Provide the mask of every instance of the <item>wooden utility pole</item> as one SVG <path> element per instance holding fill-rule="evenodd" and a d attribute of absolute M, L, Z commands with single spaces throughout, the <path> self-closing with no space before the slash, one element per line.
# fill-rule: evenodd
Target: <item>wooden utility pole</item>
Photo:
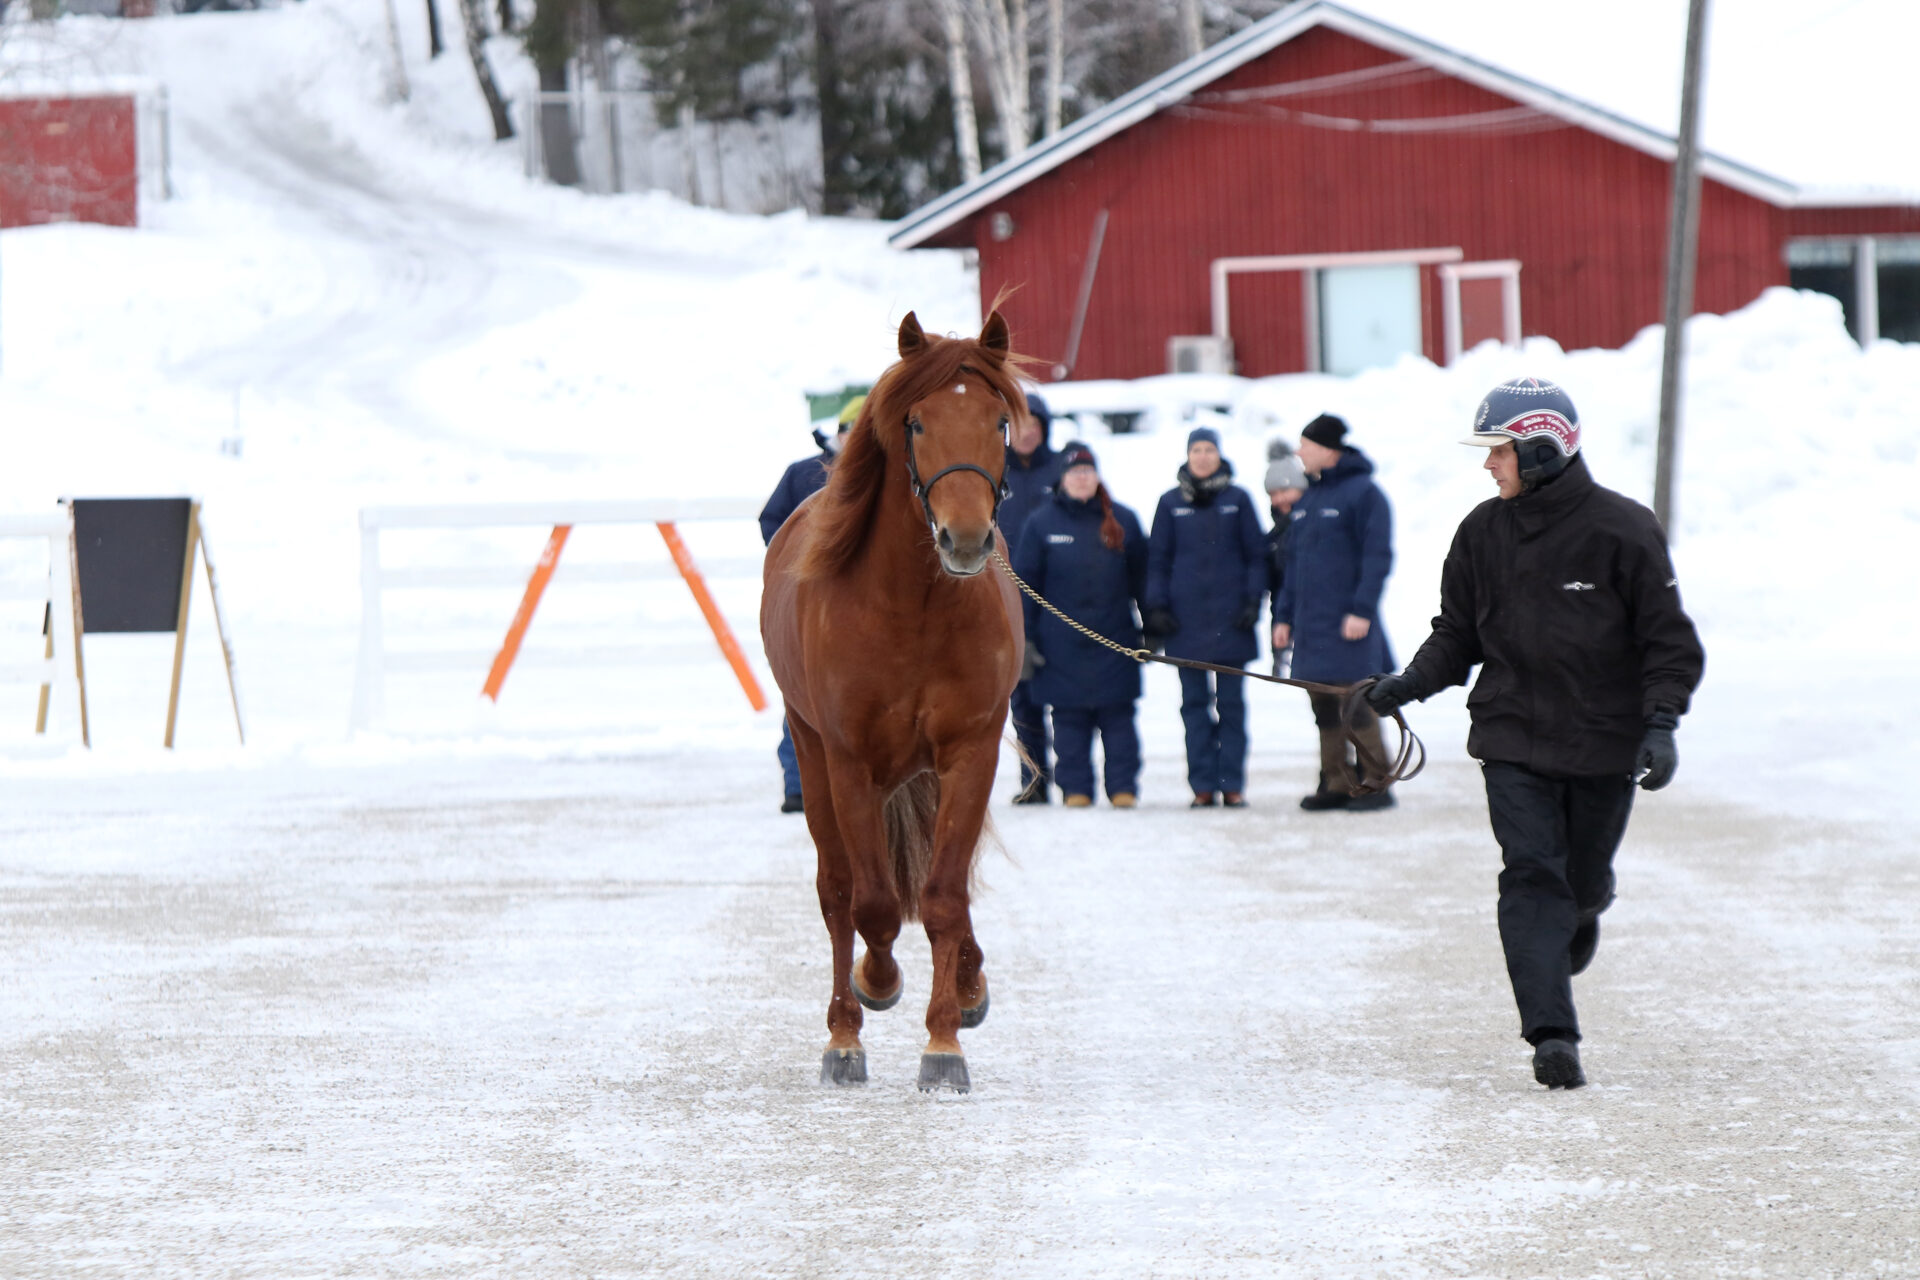
<path fill-rule="evenodd" d="M 1698 162 L 1699 102 L 1707 0 L 1690 0 L 1676 157 L 1673 166 L 1665 300 L 1665 326 L 1653 510 L 1662 527 L 1672 532 L 1674 462 L 1679 427 L 1685 320 L 1692 307 L 1698 239 L 1700 180 Z"/>

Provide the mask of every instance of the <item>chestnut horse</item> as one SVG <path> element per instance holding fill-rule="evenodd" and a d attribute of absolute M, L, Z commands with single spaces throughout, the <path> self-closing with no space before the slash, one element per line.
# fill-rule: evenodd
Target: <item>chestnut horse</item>
<path fill-rule="evenodd" d="M 923 921 L 934 964 L 918 1087 L 965 1092 L 971 1084 L 957 1033 L 985 1020 L 989 994 L 969 910 L 972 873 L 1025 638 L 1015 589 L 999 574 L 982 574 L 995 550 L 1005 551 L 996 527 L 1010 424 L 1024 409 L 1004 320 L 995 310 L 977 340 L 927 336 L 911 312 L 898 329 L 899 360 L 876 381 L 823 489 L 797 509 L 774 538 L 766 556 L 760 626 L 770 666 L 782 692 L 802 782 L 805 816 L 818 854 L 817 890 L 834 957 L 822 1083 L 859 1084 L 867 1079 L 860 1006 L 883 1011 L 899 1001 L 905 984 L 892 950 L 903 921 Z M 852 946 L 856 930 L 867 948 L 857 967 Z"/>

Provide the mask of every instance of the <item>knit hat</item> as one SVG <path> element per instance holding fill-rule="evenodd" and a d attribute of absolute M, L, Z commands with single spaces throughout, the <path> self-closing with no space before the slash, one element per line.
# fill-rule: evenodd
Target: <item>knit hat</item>
<path fill-rule="evenodd" d="M 1025 396 L 1028 413 L 1040 424 L 1044 433 L 1050 429 L 1053 416 L 1049 407 L 1046 402 L 1039 394 L 1030 392 Z"/>
<path fill-rule="evenodd" d="M 1287 489 L 1306 489 L 1307 479 L 1304 467 L 1290 445 L 1285 440 L 1277 439 L 1269 443 L 1268 454 L 1270 461 L 1265 477 L 1264 490 L 1269 493 Z"/>
<path fill-rule="evenodd" d="M 1194 428 L 1190 433 L 1187 440 L 1187 446 L 1189 450 L 1197 443 L 1204 442 L 1212 444 L 1218 450 L 1221 445 L 1221 437 L 1215 429 L 1203 426 Z"/>
<path fill-rule="evenodd" d="M 1302 437 L 1324 447 L 1337 450 L 1345 449 L 1344 438 L 1348 428 L 1344 420 L 1334 415 L 1322 413 L 1309 423 L 1302 431 Z"/>
<path fill-rule="evenodd" d="M 1085 466 L 1097 469 L 1097 460 L 1091 448 L 1083 442 L 1073 440 L 1063 447 L 1060 455 L 1062 474 L 1077 466 Z"/>

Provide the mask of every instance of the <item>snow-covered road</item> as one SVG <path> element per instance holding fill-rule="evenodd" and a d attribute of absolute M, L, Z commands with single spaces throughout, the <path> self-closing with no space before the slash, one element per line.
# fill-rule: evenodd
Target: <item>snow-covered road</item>
<path fill-rule="evenodd" d="M 1775 293 L 1737 317 L 1694 319 L 1677 562 L 1710 655 L 1673 789 L 1641 800 L 1596 965 L 1579 984 L 1591 1088 L 1552 1096 L 1532 1083 L 1494 936 L 1494 852 L 1454 689 L 1417 712 L 1435 762 L 1391 814 L 1308 818 L 1292 806 L 1314 770 L 1306 708 L 1271 689 L 1256 694 L 1251 811 L 1186 811 L 1172 674 L 1147 675 L 1145 807 L 1132 814 L 996 808 L 1008 855 L 990 854 L 976 917 L 995 992 L 991 1020 L 967 1038 L 975 1091 L 964 1099 L 915 1093 L 927 958 L 906 945 L 909 1000 L 867 1023 L 872 1084 L 840 1093 L 816 1085 L 829 964 L 803 825 L 774 813 L 776 713 L 750 714 L 675 578 L 630 592 L 553 590 L 501 705 L 474 703 L 485 666 L 394 681 L 387 732 L 345 739 L 358 609 L 356 512 L 369 503 L 761 495 L 807 446 L 802 391 L 873 376 L 909 307 L 937 331 L 978 325 L 975 286 L 958 254 L 891 254 L 879 224 L 728 217 L 645 196 L 598 201 L 522 181 L 512 151 L 487 143 L 469 68 L 414 51 L 412 103 L 383 102 L 385 11 L 373 0 L 309 0 L 266 12 L 47 26 L 92 71 L 157 76 L 173 101 L 176 196 L 136 231 L 72 225 L 6 231 L 0 509 L 41 512 L 60 495 L 199 495 L 215 533 L 250 736 L 236 749 L 205 604 L 191 625 L 179 753 L 159 751 L 166 639 L 90 635 L 86 653 L 95 750 L 30 737 L 30 688 L 0 704 L 0 1276 L 575 1275 L 1906 1276 L 1920 1273 L 1920 791 L 1906 782 L 1915 722 L 1914 431 L 1920 348 L 1855 348 L 1824 301 Z M 1352 419 L 1395 502 L 1397 563 L 1384 618 L 1404 659 L 1422 634 L 1451 529 L 1487 489 L 1452 438 L 1488 384 L 1527 371 L 1576 387 L 1604 481 L 1646 493 L 1660 341 L 1650 331 L 1624 352 L 1477 351 L 1459 364 L 1252 383 L 1226 432 L 1245 477 L 1267 441 L 1329 408 Z M 518 586 L 394 606 L 394 643 L 498 644 Z M 1180 426 L 1094 441 L 1116 495 L 1148 511 L 1179 457 Z M 540 664 L 598 631 L 704 655 L 639 673 Z M 393 554 L 532 565 L 541 530 L 524 545 L 450 540 Z M 701 563 L 751 562 L 758 536 L 746 522 L 687 531 Z M 737 572 L 713 586 L 750 648 L 758 581 Z M 641 555 L 582 531 L 568 561 Z M 1 637 L 38 656 L 38 601 Z"/>
<path fill-rule="evenodd" d="M 768 762 L 687 751 L 532 763 L 488 760 L 47 780 L 0 813 L 0 1008 L 0 1275 L 1396 1275 L 1893 1276 L 1920 1268 L 1920 1015 L 1914 995 L 1917 869 L 1887 832 L 1776 820 L 1671 794 L 1644 798 L 1620 862 L 1622 887 L 1593 970 L 1579 981 L 1591 1087 L 1568 1095 L 1540 1090 L 1515 1032 L 1493 925 L 1494 854 L 1470 764 L 1439 761 L 1388 815 L 1308 817 L 1282 799 L 1309 765 L 1298 752 L 1256 758 L 1254 810 L 1193 814 L 1177 806 L 1178 761 L 1155 752 L 1140 812 L 996 809 L 1008 856 L 989 854 L 976 916 L 995 990 L 992 1018 L 967 1038 L 976 1091 L 961 1099 L 914 1091 L 927 958 L 910 932 L 907 1002 L 867 1021 L 873 1083 L 842 1092 L 815 1083 L 829 963 L 802 825 L 771 811 Z"/>

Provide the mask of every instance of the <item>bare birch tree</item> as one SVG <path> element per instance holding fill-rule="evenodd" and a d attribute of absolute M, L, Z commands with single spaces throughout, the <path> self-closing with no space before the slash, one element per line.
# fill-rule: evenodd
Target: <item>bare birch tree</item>
<path fill-rule="evenodd" d="M 953 110 L 956 141 L 963 182 L 970 182 L 981 175 L 982 169 L 977 120 L 973 95 L 971 62 L 967 43 L 966 16 L 962 8 L 963 0 L 937 0 L 942 23 Z"/>
<path fill-rule="evenodd" d="M 988 84 L 1003 135 L 1006 154 L 1010 156 L 1026 149 L 1031 139 L 1030 112 L 1030 81 L 1028 0 L 966 0 L 988 58 Z"/>
<path fill-rule="evenodd" d="M 1044 116 L 1044 136 L 1050 137 L 1060 131 L 1062 120 L 1064 39 L 1064 0 L 1047 0 L 1047 69 Z"/>
<path fill-rule="evenodd" d="M 498 88 L 485 52 L 485 41 L 488 35 L 483 0 L 461 0 L 467 47 L 481 92 L 488 107 L 497 140 L 511 139 L 515 134 L 505 102 Z"/>

